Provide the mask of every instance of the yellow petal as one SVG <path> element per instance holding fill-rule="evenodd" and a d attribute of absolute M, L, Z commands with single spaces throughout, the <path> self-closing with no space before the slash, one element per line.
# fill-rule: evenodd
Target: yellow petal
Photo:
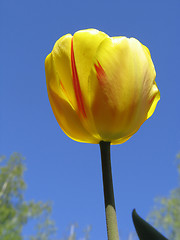
<path fill-rule="evenodd" d="M 48 94 L 52 109 L 57 120 L 59 124 L 62 129 L 68 136 L 74 140 L 81 142 L 97 143 L 100 141 L 95 138 L 88 132 L 85 130 L 79 118 L 77 113 L 69 100 L 65 90 L 61 84 L 60 81 L 59 77 L 56 71 L 56 67 L 53 58 L 52 54 L 49 54 L 46 59 L 45 62 L 46 78 Z"/>
<path fill-rule="evenodd" d="M 117 37 L 113 38 L 107 38 L 102 42 L 97 51 L 89 79 L 90 84 L 91 104 L 91 108 L 97 130 L 102 138 L 108 141 L 119 141 L 119 143 L 123 141 L 137 131 L 143 122 L 146 120 L 149 109 L 150 93 L 153 86 L 155 75 L 155 71 L 153 66 L 147 57 L 140 43 L 134 39 L 128 39 L 124 37 Z"/>
<path fill-rule="evenodd" d="M 55 44 L 52 53 L 52 55 L 54 63 L 54 70 L 57 74 L 65 90 L 69 100 L 71 101 L 71 103 L 76 111 L 77 109 L 77 103 L 74 88 L 72 79 L 71 62 L 71 45 L 72 35 L 68 34 L 59 39 Z"/>
<path fill-rule="evenodd" d="M 99 136 L 95 127 L 94 128 L 94 124 L 91 113 L 89 110 L 89 84 L 88 79 L 93 62 L 94 57 L 98 47 L 103 40 L 104 39 L 108 37 L 105 33 L 99 31 L 94 29 L 89 29 L 85 30 L 82 30 L 75 33 L 73 37 L 73 46 L 74 60 L 74 64 L 77 70 L 77 74 L 79 87 L 80 91 L 79 95 L 83 94 L 80 100 L 82 108 L 83 115 L 85 115 L 85 118 L 81 118 L 81 120 L 85 128 L 93 135 L 97 138 L 99 137 Z"/>
<path fill-rule="evenodd" d="M 88 79 L 93 62 L 93 59 L 98 48 L 103 39 L 107 38 L 108 36 L 104 33 L 94 29 L 89 29 L 85 30 L 82 30 L 75 33 L 73 37 L 73 46 L 75 58 L 75 61 L 78 75 L 80 84 L 80 87 L 85 99 L 86 100 L 88 92 L 89 92 L 88 85 Z"/>

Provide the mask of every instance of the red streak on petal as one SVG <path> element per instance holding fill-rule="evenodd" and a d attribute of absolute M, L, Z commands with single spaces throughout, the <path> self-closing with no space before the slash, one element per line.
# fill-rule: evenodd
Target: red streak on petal
<path fill-rule="evenodd" d="M 97 61 L 98 65 L 94 64 L 96 65 L 94 65 L 97 73 L 97 78 L 99 81 L 100 85 L 104 86 L 102 85 L 104 85 L 104 81 L 106 78 L 106 74 L 104 70 L 100 64 L 99 61 Z"/>
<path fill-rule="evenodd" d="M 155 94 L 152 98 L 151 100 L 150 98 L 149 105 L 150 103 L 150 106 L 155 98 Z"/>
<path fill-rule="evenodd" d="M 60 80 L 60 85 L 62 89 L 62 90 L 67 98 L 70 104 L 72 105 L 71 99 L 69 97 L 64 86 Z"/>
<path fill-rule="evenodd" d="M 83 102 L 83 99 L 80 86 L 79 80 L 76 67 L 74 55 L 73 46 L 73 39 L 72 37 L 71 44 L 71 64 L 72 72 L 73 84 L 75 92 L 75 94 L 76 98 L 79 111 L 80 111 L 84 118 L 88 117 L 86 115 L 86 114 Z"/>
<path fill-rule="evenodd" d="M 63 85 L 61 81 L 60 80 L 60 84 L 63 90 L 65 91 L 64 85 Z"/>

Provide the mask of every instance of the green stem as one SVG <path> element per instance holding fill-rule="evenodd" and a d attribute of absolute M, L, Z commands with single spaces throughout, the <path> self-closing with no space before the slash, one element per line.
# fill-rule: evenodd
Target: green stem
<path fill-rule="evenodd" d="M 101 156 L 102 166 L 103 179 L 104 195 L 105 206 L 106 220 L 107 230 L 108 240 L 119 240 L 119 236 L 117 224 L 117 220 L 115 206 L 114 196 L 113 185 L 111 169 L 110 149 L 110 142 L 106 142 L 102 141 L 100 143 Z"/>

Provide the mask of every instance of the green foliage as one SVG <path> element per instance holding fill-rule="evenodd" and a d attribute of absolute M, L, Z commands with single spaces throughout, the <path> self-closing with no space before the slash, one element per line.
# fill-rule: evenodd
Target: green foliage
<path fill-rule="evenodd" d="M 27 239 L 34 240 L 51 240 L 55 232 L 54 223 L 50 219 L 51 207 L 50 203 L 37 202 L 31 201 L 25 201 L 23 195 L 26 188 L 26 185 L 23 179 L 23 175 L 25 170 L 25 167 L 23 162 L 24 160 L 21 155 L 17 154 L 13 154 L 9 160 L 5 160 L 5 158 L 1 156 L 0 163 L 0 232 L 1 240 L 11 240 L 9 239 L 18 240 L 22 240 L 23 238 L 22 233 L 23 227 L 27 224 L 30 219 L 36 219 L 38 223 L 35 227 L 35 236 L 28 236 Z"/>
<path fill-rule="evenodd" d="M 170 197 L 165 197 L 157 198 L 156 201 L 156 205 L 149 217 L 153 224 L 162 231 L 164 231 L 165 235 L 171 240 L 179 240 L 180 238 L 180 181 L 179 181 L 176 189 L 172 190 L 169 196 Z M 179 163 L 180 158 L 180 154 L 178 154 L 177 157 L 178 161 L 177 168 L 178 168 L 179 180 L 180 180 L 180 161 Z"/>

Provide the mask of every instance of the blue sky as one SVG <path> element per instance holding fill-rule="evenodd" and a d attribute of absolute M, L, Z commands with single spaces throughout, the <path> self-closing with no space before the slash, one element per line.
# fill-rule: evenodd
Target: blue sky
<path fill-rule="evenodd" d="M 120 36 L 135 37 L 150 49 L 157 74 L 156 81 L 161 93 L 161 99 L 153 116 L 143 124 L 139 131 L 128 141 L 122 145 L 112 146 L 112 166 L 119 231 L 125 240 L 129 232 L 134 231 L 131 216 L 132 209 L 136 208 L 141 217 L 146 217 L 154 205 L 153 199 L 157 196 L 167 196 L 170 190 L 177 186 L 177 176 L 176 167 L 174 162 L 176 153 L 180 150 L 180 135 L 179 124 L 180 120 L 179 103 L 179 95 L 180 83 L 179 78 L 180 34 L 179 27 L 180 17 L 179 13 L 180 5 L 179 0 L 167 1 L 135 1 L 131 0 L 127 1 L 82 1 L 34 0 L 30 1 L 16 0 L 2 0 L 0 4 L 1 52 L 0 65 L 0 126 L 1 130 L 0 143 L 0 153 L 9 157 L 12 152 L 19 152 L 26 157 L 27 170 L 25 176 L 28 187 L 26 194 L 26 199 L 53 201 L 53 217 L 59 229 L 58 234 L 62 236 L 69 224 L 77 221 L 81 230 L 89 224 L 92 224 L 91 239 L 96 240 L 106 239 L 106 231 L 99 145 L 77 143 L 70 139 L 63 133 L 55 119 L 51 109 L 47 94 L 44 65 L 45 58 L 51 51 L 57 39 L 67 33 L 73 33 L 78 30 L 88 28 L 96 28 L 112 36 Z"/>

